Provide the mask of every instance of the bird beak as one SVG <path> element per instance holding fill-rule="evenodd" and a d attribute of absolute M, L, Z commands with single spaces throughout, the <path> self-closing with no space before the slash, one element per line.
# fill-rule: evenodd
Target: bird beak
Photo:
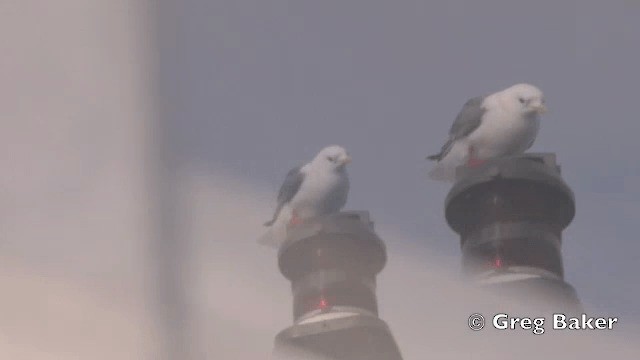
<path fill-rule="evenodd" d="M 346 156 L 342 161 L 342 164 L 345 165 L 350 163 L 352 159 L 350 156 Z"/>
<path fill-rule="evenodd" d="M 542 114 L 546 113 L 548 111 L 547 107 L 543 104 L 539 104 L 537 105 L 533 105 L 532 107 L 537 113 Z"/>

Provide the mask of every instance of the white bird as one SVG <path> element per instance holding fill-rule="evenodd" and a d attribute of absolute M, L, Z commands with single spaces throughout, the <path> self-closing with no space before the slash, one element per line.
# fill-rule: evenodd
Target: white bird
<path fill-rule="evenodd" d="M 346 168 L 351 159 L 345 149 L 339 146 L 333 145 L 321 150 L 312 161 L 303 166 L 296 166 L 288 172 L 278 194 L 276 208 L 272 219 L 264 224 L 271 228 L 258 240 L 260 244 L 277 247 L 286 239 L 286 231 L 289 226 L 298 224 L 305 219 L 337 212 L 341 210 L 346 203 L 349 189 L 349 181 Z"/>
<path fill-rule="evenodd" d="M 546 112 L 544 96 L 541 90 L 532 85 L 523 83 L 514 85 L 508 88 L 490 95 L 474 97 L 466 102 L 457 116 L 449 132 L 449 138 L 438 154 L 428 156 L 427 159 L 437 161 L 436 165 L 429 173 L 429 177 L 435 180 L 446 181 L 455 181 L 455 172 L 457 167 L 466 163 L 469 166 L 477 166 L 489 159 L 499 157 L 521 154 L 532 146 L 539 129 L 540 115 Z"/>

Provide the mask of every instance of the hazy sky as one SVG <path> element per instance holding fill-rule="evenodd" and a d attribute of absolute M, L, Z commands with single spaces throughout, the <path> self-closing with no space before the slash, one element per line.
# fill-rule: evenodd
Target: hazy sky
<path fill-rule="evenodd" d="M 576 351 L 593 356 L 636 354 L 636 334 L 623 332 L 585 337 L 558 333 L 541 340 L 525 332 L 511 336 L 495 331 L 479 336 L 466 328 L 466 318 L 486 296 L 458 283 L 460 257 L 457 238 L 444 222 L 441 205 L 449 186 L 427 181 L 425 155 L 438 150 L 460 105 L 471 96 L 500 89 L 518 81 L 529 81 L 545 89 L 551 109 L 534 150 L 557 151 L 567 180 L 576 192 L 579 213 L 565 236 L 566 275 L 596 316 L 619 316 L 621 331 L 629 324 L 640 324 L 637 302 L 638 245 L 632 231 L 640 200 L 635 121 L 638 74 L 639 1 L 608 2 L 606 8 L 558 9 L 539 1 L 523 7 L 470 8 L 448 1 L 439 7 L 425 2 L 328 1 L 164 1 L 157 35 L 152 27 L 156 2 L 143 0 L 64 0 L 49 2 L 23 0 L 3 2 L 0 41 L 7 49 L 0 58 L 0 145 L 0 282 L 0 313 L 0 358 L 157 358 L 175 346 L 195 353 L 195 358 L 259 359 L 272 349 L 274 334 L 292 323 L 290 285 L 277 271 L 274 251 L 253 242 L 271 213 L 276 191 L 289 167 L 308 160 L 324 145 L 337 142 L 349 148 L 355 160 L 350 166 L 353 187 L 347 208 L 369 210 L 388 246 L 389 262 L 377 281 L 380 316 L 388 322 L 407 360 L 435 354 L 440 358 L 491 358 L 515 348 L 531 359 Z M 157 117 L 170 121 L 171 151 L 196 164 L 170 182 L 156 173 Z M 166 191 L 174 201 L 174 219 L 157 218 Z M 174 224 L 186 231 L 178 237 L 162 232 Z M 156 102 L 158 73 L 163 98 Z M 504 29 L 521 22 L 518 30 Z M 153 66 L 159 57 L 161 73 Z M 178 306 L 166 306 L 173 298 Z"/>
<path fill-rule="evenodd" d="M 640 321 L 637 304 L 640 243 L 636 229 L 640 211 L 639 118 L 640 88 L 640 0 L 586 1 L 462 1 L 370 0 L 346 1 L 224 0 L 208 1 L 184 0 L 179 7 L 166 4 L 160 24 L 161 86 L 166 108 L 171 110 L 174 145 L 185 158 L 206 162 L 213 169 L 227 169 L 256 184 L 270 186 L 275 194 L 286 172 L 293 166 L 307 161 L 323 146 L 335 143 L 345 146 L 355 158 L 349 168 L 352 186 L 347 208 L 369 210 L 377 223 L 397 227 L 426 250 L 450 259 L 451 271 L 458 271 L 459 255 L 458 237 L 445 224 L 442 205 L 449 186 L 427 180 L 425 155 L 438 151 L 458 110 L 469 97 L 499 90 L 517 82 L 530 82 L 540 87 L 545 93 L 550 112 L 543 118 L 541 131 L 532 151 L 556 152 L 566 181 L 574 190 L 577 203 L 577 217 L 564 234 L 563 246 L 566 280 L 574 286 L 583 301 L 601 312 Z M 407 244 L 388 243 L 388 247 L 401 248 Z"/>

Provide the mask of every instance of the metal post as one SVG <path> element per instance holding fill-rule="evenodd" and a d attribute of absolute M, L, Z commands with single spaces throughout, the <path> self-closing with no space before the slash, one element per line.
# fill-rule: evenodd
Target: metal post
<path fill-rule="evenodd" d="M 386 323 L 378 317 L 376 293 L 376 275 L 384 268 L 386 261 L 386 250 L 383 242 L 375 233 L 367 212 L 344 212 L 333 215 L 312 219 L 290 229 L 286 243 L 281 248 L 279 254 L 279 266 L 283 275 L 292 282 L 294 325 L 280 332 L 276 337 L 274 354 L 276 359 L 288 359 L 301 358 L 310 359 L 369 360 L 401 360 L 400 352 Z"/>
<path fill-rule="evenodd" d="M 497 294 L 510 301 L 516 300 L 543 310 L 575 312 L 581 311 L 582 307 L 573 287 L 565 282 L 561 251 L 562 232 L 571 222 L 575 213 L 575 203 L 573 193 L 561 177 L 560 169 L 555 160 L 555 154 L 531 154 L 491 160 L 477 168 L 460 167 L 457 172 L 457 180 L 446 199 L 446 219 L 451 228 L 459 234 L 462 253 L 463 273 L 474 283 Z"/>

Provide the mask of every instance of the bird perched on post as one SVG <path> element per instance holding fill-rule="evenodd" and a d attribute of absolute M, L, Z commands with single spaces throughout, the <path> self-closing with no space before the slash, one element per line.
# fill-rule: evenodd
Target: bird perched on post
<path fill-rule="evenodd" d="M 437 161 L 436 165 L 429 173 L 429 177 L 435 180 L 446 181 L 455 181 L 455 170 L 459 165 L 477 166 L 491 158 L 514 155 L 522 153 L 532 146 L 538 132 L 540 115 L 546 111 L 543 92 L 533 85 L 522 83 L 510 87 L 490 95 L 474 97 L 466 102 L 457 116 L 449 132 L 449 138 L 438 153 L 427 157 L 427 159 Z"/>
<path fill-rule="evenodd" d="M 350 162 L 351 158 L 343 147 L 333 145 L 322 149 L 313 160 L 305 165 L 295 167 L 288 172 L 278 194 L 276 208 L 272 219 L 263 224 L 270 229 L 258 240 L 260 244 L 277 247 L 286 239 L 286 229 L 290 226 L 299 224 L 305 219 L 337 212 L 341 210 L 346 203 L 349 189 L 349 181 L 346 169 L 346 165 Z"/>

